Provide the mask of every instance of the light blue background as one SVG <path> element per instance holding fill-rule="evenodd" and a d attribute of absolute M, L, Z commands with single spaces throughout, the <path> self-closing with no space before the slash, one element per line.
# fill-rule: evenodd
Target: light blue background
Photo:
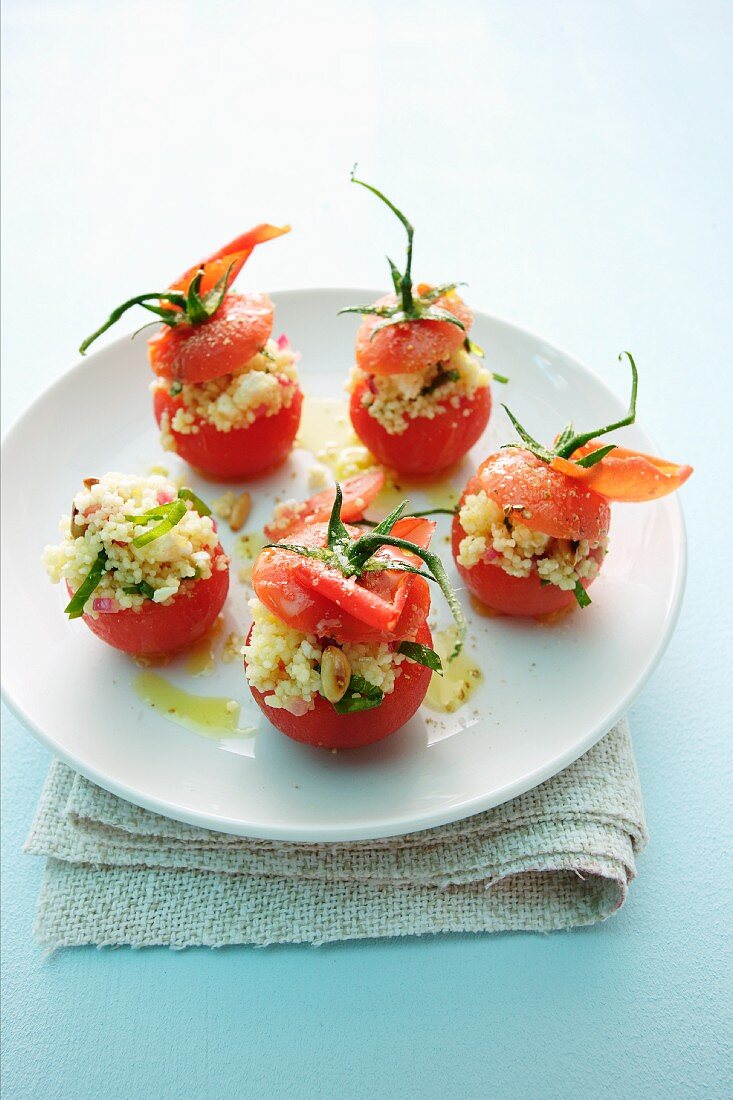
<path fill-rule="evenodd" d="M 345 182 L 353 161 L 406 207 L 417 227 L 417 274 L 468 280 L 473 304 L 543 333 L 625 389 L 625 376 L 613 371 L 617 350 L 630 346 L 641 367 L 640 417 L 664 453 L 697 467 L 683 494 L 690 538 L 690 580 L 678 630 L 665 659 L 631 713 L 652 840 L 625 910 L 602 927 L 554 936 L 448 937 L 310 948 L 67 952 L 47 960 L 30 937 L 42 866 L 20 852 L 50 758 L 8 714 L 4 727 L 3 854 L 4 1097 L 15 1098 L 262 1097 L 719 1097 L 730 1091 L 730 742 L 731 276 L 731 3 L 702 2 L 245 4 L 7 0 L 5 7 L 5 422 L 75 359 L 75 345 L 113 304 L 163 278 L 252 221 L 290 219 L 296 228 L 286 246 L 257 253 L 257 281 L 264 287 L 384 283 L 383 251 L 400 249 L 400 236 L 379 208 Z"/>

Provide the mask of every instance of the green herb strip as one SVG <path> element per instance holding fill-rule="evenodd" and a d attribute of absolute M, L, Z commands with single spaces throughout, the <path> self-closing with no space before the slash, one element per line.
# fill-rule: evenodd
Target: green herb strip
<path fill-rule="evenodd" d="M 458 382 L 461 376 L 459 371 L 451 369 L 449 370 L 441 370 L 430 383 L 423 387 L 420 392 L 421 396 L 428 396 L 444 385 L 449 382 Z"/>
<path fill-rule="evenodd" d="M 189 488 L 184 487 L 179 490 L 178 495 L 178 499 L 191 502 L 195 510 L 201 517 L 211 516 L 211 510 L 206 503 Z"/>
<path fill-rule="evenodd" d="M 181 500 L 173 503 L 169 508 L 165 517 L 162 521 L 152 528 L 133 539 L 133 546 L 141 548 L 163 536 L 172 530 L 187 512 L 186 502 Z"/>
<path fill-rule="evenodd" d="M 403 641 L 398 645 L 398 651 L 416 663 L 428 668 L 442 675 L 443 672 L 441 659 L 435 651 L 428 647 L 415 642 Z"/>
<path fill-rule="evenodd" d="M 590 605 L 592 601 L 587 592 L 579 580 L 577 580 L 573 591 L 578 604 L 582 609 Z"/>
<path fill-rule="evenodd" d="M 135 595 L 138 594 L 143 596 L 148 599 L 153 599 L 154 597 L 155 589 L 145 581 L 142 581 L 134 585 L 123 587 L 123 593 Z"/>
<path fill-rule="evenodd" d="M 338 714 L 349 714 L 376 708 L 382 703 L 384 696 L 382 690 L 357 674 L 352 674 L 346 693 L 339 702 L 332 704 Z"/>
<path fill-rule="evenodd" d="M 105 572 L 107 558 L 106 551 L 101 550 L 86 577 L 77 590 L 64 610 L 70 619 L 76 619 L 83 615 L 86 602 L 99 585 Z"/>

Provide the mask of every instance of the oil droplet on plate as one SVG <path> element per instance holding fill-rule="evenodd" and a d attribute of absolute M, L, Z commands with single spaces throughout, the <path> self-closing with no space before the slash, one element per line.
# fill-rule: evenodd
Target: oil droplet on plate
<path fill-rule="evenodd" d="M 457 628 L 454 626 L 433 635 L 433 647 L 440 657 L 443 669 L 443 676 L 433 672 L 427 694 L 424 702 L 429 708 L 442 713 L 451 713 L 465 704 L 482 679 L 481 671 L 464 650 L 453 660 L 449 660 L 457 638 Z"/>
<path fill-rule="evenodd" d="M 504 612 L 489 607 L 472 594 L 469 597 L 471 607 L 474 613 L 482 617 L 489 618 L 504 617 Z"/>
<path fill-rule="evenodd" d="M 223 616 L 220 615 L 202 638 L 187 649 L 183 655 L 184 659 L 183 668 L 188 675 L 193 676 L 210 675 L 216 664 L 216 646 L 221 634 L 223 626 Z"/>
<path fill-rule="evenodd" d="M 318 461 L 329 467 L 340 480 L 374 466 L 377 462 L 353 431 L 345 402 L 340 399 L 307 397 L 303 404 L 300 425 L 295 445 L 311 452 Z"/>
<path fill-rule="evenodd" d="M 133 680 L 133 688 L 141 699 L 168 720 L 182 726 L 199 735 L 213 739 L 220 739 L 238 735 L 254 734 L 254 729 L 240 729 L 237 725 L 241 706 L 234 700 L 221 697 L 198 696 L 182 690 L 155 672 L 144 671 Z"/>

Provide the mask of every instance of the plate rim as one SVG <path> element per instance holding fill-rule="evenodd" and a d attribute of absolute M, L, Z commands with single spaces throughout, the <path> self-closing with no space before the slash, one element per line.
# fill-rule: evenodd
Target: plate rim
<path fill-rule="evenodd" d="M 394 817 L 383 825 L 309 827 L 307 836 L 288 827 L 264 826 L 228 817 L 213 817 L 205 812 L 180 806 L 163 799 L 150 798 L 130 788 L 109 774 L 88 766 L 35 722 L 8 688 L 3 670 L 1 688 L 2 696 L 12 714 L 56 757 L 89 780 L 128 802 L 171 819 L 209 830 L 243 837 L 300 843 L 340 843 L 375 840 L 433 829 L 498 807 L 552 778 L 586 753 L 614 727 L 643 690 L 665 654 L 679 618 L 686 585 L 688 561 L 686 527 L 681 503 L 675 496 L 671 501 L 679 537 L 677 570 L 673 579 L 673 589 L 663 632 L 656 649 L 641 674 L 617 703 L 578 741 L 547 763 L 527 772 L 486 795 L 477 795 L 430 813 L 429 818 L 416 825 L 413 817 Z M 131 340 L 131 334 L 123 334 L 88 356 L 82 357 L 31 399 L 13 420 L 2 436 L 3 482 L 6 468 L 5 453 L 25 421 L 31 418 L 36 405 L 46 400 L 73 375 L 87 368 L 96 358 L 107 355 Z M 519 324 L 483 310 L 474 309 L 475 315 L 553 350 L 593 379 L 613 404 L 619 405 L 619 397 L 598 374 L 554 342 Z M 269 291 L 276 305 L 279 296 L 302 297 L 325 294 L 376 295 L 382 292 L 369 288 L 300 286 Z M 656 445 L 646 431 L 642 428 L 656 452 Z M 3 611 L 2 621 L 4 634 L 7 620 Z"/>

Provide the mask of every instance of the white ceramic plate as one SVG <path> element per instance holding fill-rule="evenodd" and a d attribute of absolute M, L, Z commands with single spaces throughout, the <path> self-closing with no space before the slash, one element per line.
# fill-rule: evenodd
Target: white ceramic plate
<path fill-rule="evenodd" d="M 401 732 L 369 748 L 333 754 L 298 745 L 271 729 L 252 702 L 239 664 L 218 664 L 211 676 L 190 682 L 174 664 L 162 673 L 198 694 L 234 696 L 243 702 L 241 725 L 258 725 L 257 735 L 219 743 L 170 723 L 140 700 L 130 685 L 139 671 L 131 661 L 97 641 L 80 621 L 69 623 L 62 612 L 66 594 L 48 582 L 39 559 L 44 544 L 57 540 L 58 522 L 83 476 L 113 470 L 145 473 L 156 462 L 178 473 L 184 468 L 161 451 L 151 412 L 145 342 L 122 338 L 69 371 L 34 403 L 6 437 L 3 464 L 4 686 L 7 699 L 20 718 L 55 754 L 98 784 L 139 805 L 180 820 L 236 834 L 301 841 L 366 839 L 436 826 L 493 807 L 555 774 L 592 746 L 627 708 L 657 664 L 673 629 L 684 585 L 685 543 L 680 507 L 673 497 L 648 505 L 614 506 L 610 552 L 592 592 L 593 605 L 550 628 L 529 621 L 470 617 L 469 645 L 484 669 L 484 682 L 468 706 L 446 717 L 422 710 Z M 498 401 L 506 401 L 537 438 L 548 441 L 572 415 L 577 425 L 591 427 L 618 417 L 621 404 L 593 374 L 541 339 L 481 313 L 471 335 L 486 349 L 488 366 L 512 379 L 507 387 L 494 386 L 496 408 L 486 439 L 473 450 L 456 480 L 460 484 L 489 450 L 514 436 Z M 375 292 L 362 290 L 303 290 L 275 294 L 277 327 L 302 351 L 301 376 L 305 391 L 316 396 L 339 396 L 353 356 L 354 322 L 335 315 L 343 304 L 373 300 Z M 314 459 L 301 451 L 279 472 L 256 486 L 257 507 L 247 528 L 261 525 L 270 514 L 274 493 L 308 496 L 304 475 Z M 233 579 L 226 626 L 243 632 L 248 622 L 247 591 Z M 647 452 L 656 450 L 640 427 L 624 431 L 623 441 Z M 221 490 L 189 474 L 186 480 L 206 498 Z M 445 609 L 435 602 L 440 619 L 447 624 Z"/>

